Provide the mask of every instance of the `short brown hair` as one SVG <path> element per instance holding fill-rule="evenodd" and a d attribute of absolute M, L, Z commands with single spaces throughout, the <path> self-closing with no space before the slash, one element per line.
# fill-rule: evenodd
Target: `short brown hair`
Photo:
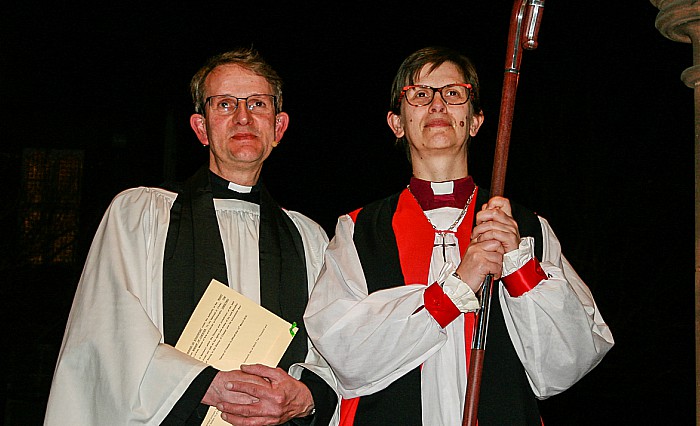
<path fill-rule="evenodd" d="M 207 95 L 205 92 L 205 83 L 208 76 L 214 69 L 220 66 L 232 64 L 240 66 L 266 79 L 272 88 L 273 92 L 272 94 L 276 96 L 276 114 L 282 110 L 282 81 L 277 73 L 262 57 L 257 50 L 250 48 L 239 48 L 234 50 L 219 54 L 210 58 L 203 67 L 199 69 L 192 79 L 190 85 L 191 94 L 196 113 L 204 114 L 205 109 L 204 105 Z"/>

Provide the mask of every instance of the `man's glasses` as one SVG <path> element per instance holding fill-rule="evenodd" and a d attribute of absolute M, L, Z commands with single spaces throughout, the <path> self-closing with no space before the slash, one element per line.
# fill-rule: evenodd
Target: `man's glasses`
<path fill-rule="evenodd" d="M 213 112 L 219 115 L 232 115 L 237 109 L 240 101 L 244 102 L 247 109 L 253 114 L 263 115 L 274 114 L 276 111 L 276 96 L 268 94 L 256 94 L 246 97 L 239 97 L 227 95 L 216 95 L 205 98 L 205 107 L 208 102 Z"/>
<path fill-rule="evenodd" d="M 411 85 L 403 87 L 397 103 L 397 107 L 404 97 L 411 106 L 427 106 L 433 101 L 435 92 L 439 92 L 446 104 L 453 105 L 459 105 L 467 103 L 470 99 L 472 85 L 467 83 L 456 83 L 447 85 L 439 88 L 423 85 Z"/>

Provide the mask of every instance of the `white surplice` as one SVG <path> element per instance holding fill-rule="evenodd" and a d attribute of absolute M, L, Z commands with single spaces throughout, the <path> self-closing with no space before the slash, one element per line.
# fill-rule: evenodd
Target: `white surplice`
<path fill-rule="evenodd" d="M 106 212 L 95 236 L 79 283 L 67 325 L 52 384 L 44 425 L 157 425 L 162 421 L 193 380 L 207 366 L 163 342 L 162 287 L 163 258 L 172 205 L 177 194 L 162 189 L 142 187 L 127 190 L 116 196 Z M 222 238 L 230 286 L 258 303 L 260 299 L 259 285 L 258 240 L 260 209 L 258 205 L 234 199 L 214 199 L 215 209 Z M 318 224 L 296 212 L 286 211 L 300 232 L 304 246 L 309 292 L 319 274 L 328 240 L 326 234 Z M 305 365 L 332 384 L 333 380 L 320 357 L 310 348 Z"/>
<path fill-rule="evenodd" d="M 339 218 L 335 235 L 326 252 L 325 266 L 310 299 L 305 315 L 307 330 L 316 348 L 333 368 L 339 383 L 339 392 L 346 400 L 380 391 L 410 371 L 421 365 L 422 409 L 423 425 L 461 425 L 466 383 L 464 323 L 463 314 L 443 329 L 424 307 L 423 294 L 429 284 L 449 275 L 460 262 L 459 243 L 450 233 L 445 259 L 439 235 L 432 255 L 428 283 L 403 284 L 368 294 L 366 280 L 353 242 L 354 222 L 349 215 Z M 603 320 L 589 290 L 562 254 L 559 242 L 546 220 L 540 217 L 543 239 L 543 257 L 541 265 L 549 277 L 521 297 L 510 297 L 504 287 L 500 287 L 500 301 L 511 340 L 524 367 L 535 396 L 542 399 L 564 391 L 597 365 L 614 343 L 610 330 Z M 504 276 L 513 272 L 534 256 L 533 238 L 523 238 L 519 249 L 507 254 L 504 260 Z M 437 229 L 447 229 L 461 210 L 445 207 L 425 212 Z"/>

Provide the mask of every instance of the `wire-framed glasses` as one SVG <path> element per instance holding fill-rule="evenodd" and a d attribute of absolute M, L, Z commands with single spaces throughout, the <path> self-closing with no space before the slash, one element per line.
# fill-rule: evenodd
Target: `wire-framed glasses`
<path fill-rule="evenodd" d="M 237 97 L 232 95 L 225 94 L 206 97 L 205 104 L 209 103 L 213 112 L 219 115 L 232 115 L 237 109 L 240 101 L 244 102 L 247 109 L 253 114 L 266 115 L 276 113 L 276 96 L 269 94 L 256 94 L 245 97 Z"/>
<path fill-rule="evenodd" d="M 403 87 L 397 103 L 399 104 L 404 97 L 408 103 L 413 106 L 425 106 L 430 104 L 433 100 L 436 92 L 440 93 L 445 103 L 451 105 L 459 105 L 467 103 L 471 97 L 471 93 L 472 85 L 468 83 L 454 83 L 437 88 L 424 85 L 411 85 Z"/>

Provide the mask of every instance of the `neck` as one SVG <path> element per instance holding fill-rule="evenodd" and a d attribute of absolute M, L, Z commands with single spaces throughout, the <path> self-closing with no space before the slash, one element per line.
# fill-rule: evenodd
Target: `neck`
<path fill-rule="evenodd" d="M 230 182 L 240 185 L 247 186 L 253 186 L 258 182 L 262 166 L 261 164 L 254 167 L 246 167 L 233 169 L 230 167 L 221 167 L 214 162 L 210 162 L 210 166 L 209 169 L 214 173 Z"/>
<path fill-rule="evenodd" d="M 412 167 L 413 175 L 420 179 L 433 182 L 441 182 L 459 179 L 468 176 L 467 157 L 456 159 L 452 157 L 448 159 L 442 158 L 420 158 L 412 157 Z"/>

